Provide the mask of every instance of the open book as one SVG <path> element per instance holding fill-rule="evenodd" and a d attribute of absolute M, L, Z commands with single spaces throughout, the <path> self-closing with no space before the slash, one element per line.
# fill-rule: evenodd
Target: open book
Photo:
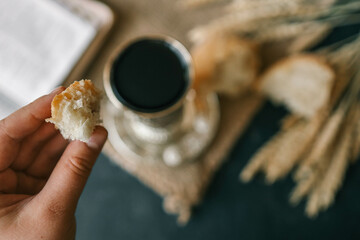
<path fill-rule="evenodd" d="M 110 29 L 113 21 L 112 11 L 102 3 L 88 0 L 6 0 L 0 2 L 0 120 L 18 108 L 47 93 L 67 79 L 72 78 L 76 80 L 83 77 L 82 73 Z"/>

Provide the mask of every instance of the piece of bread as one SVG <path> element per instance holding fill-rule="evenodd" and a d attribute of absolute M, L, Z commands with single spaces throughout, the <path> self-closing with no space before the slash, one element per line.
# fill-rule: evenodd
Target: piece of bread
<path fill-rule="evenodd" d="M 258 72 L 259 62 L 256 45 L 251 42 L 232 35 L 214 35 L 192 49 L 191 54 L 193 59 L 195 72 L 194 86 L 195 90 L 200 90 L 204 89 L 208 91 L 214 91 L 231 95 L 239 94 L 249 89 L 256 77 Z"/>
<path fill-rule="evenodd" d="M 335 77 L 335 74 L 332 68 L 322 59 L 316 55 L 304 54 L 289 57 L 279 61 L 269 68 L 260 78 L 259 85 L 260 90 L 266 94 L 273 102 L 283 104 L 292 112 L 306 118 L 309 118 L 313 116 L 322 108 L 329 103 L 331 92 Z"/>
<path fill-rule="evenodd" d="M 52 117 L 45 121 L 55 124 L 55 127 L 60 130 L 62 136 L 66 139 L 75 140 L 79 140 L 84 142 L 88 141 L 95 127 L 99 122 L 100 100 L 101 96 L 100 92 L 93 84 L 90 80 L 83 80 L 79 81 L 76 81 L 65 90 L 53 98 L 51 106 L 51 111 Z"/>

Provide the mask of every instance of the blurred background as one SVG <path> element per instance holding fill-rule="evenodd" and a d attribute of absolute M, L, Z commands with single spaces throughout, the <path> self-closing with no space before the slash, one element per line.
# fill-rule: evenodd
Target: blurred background
<path fill-rule="evenodd" d="M 111 156 L 101 154 L 95 166 L 80 200 L 76 214 L 77 222 L 77 230 L 76 239 L 82 240 L 109 239 L 157 239 L 318 239 L 360 239 L 360 191 L 360 166 L 358 161 L 346 168 L 342 187 L 335 191 L 335 202 L 325 211 L 319 213 L 316 218 L 310 218 L 305 214 L 306 200 L 295 206 L 289 205 L 289 197 L 296 183 L 290 173 L 270 185 L 265 183 L 267 179 L 262 173 L 255 176 L 251 182 L 245 184 L 239 180 L 239 174 L 258 150 L 282 129 L 282 120 L 294 112 L 287 106 L 280 106 L 265 98 L 263 104 L 252 118 L 251 122 L 236 139 L 229 152 L 225 156 L 224 164 L 219 168 L 205 193 L 201 204 L 195 207 L 188 223 L 183 226 L 177 225 L 177 216 L 166 214 L 163 209 L 163 199 L 154 191 L 146 186 L 135 177 L 111 161 Z M 98 45 L 94 47 L 97 51 L 86 59 L 93 59 L 83 62 L 77 73 L 69 72 L 64 84 L 67 85 L 76 79 L 86 78 L 91 79 L 101 88 L 105 64 L 109 57 L 124 40 L 140 35 L 160 33 L 174 37 L 190 49 L 201 44 L 212 36 L 229 32 L 258 43 L 262 62 L 258 75 L 278 59 L 305 51 L 315 52 L 350 36 L 355 36 L 351 40 L 357 39 L 360 28 L 357 12 L 360 8 L 359 1 L 338 1 L 346 7 L 334 7 L 337 1 L 315 1 L 297 0 L 292 3 L 279 0 L 255 0 L 253 5 L 247 1 L 196 0 L 180 1 L 156 0 L 102 0 L 113 11 L 114 17 L 112 28 Z M 280 23 L 292 24 L 299 23 L 324 24 L 329 28 L 307 45 L 288 48 L 290 42 L 302 35 L 315 35 L 317 28 L 292 34 L 290 28 L 276 35 L 261 34 L 268 28 L 276 30 Z M 11 110 L 30 100 L 23 99 L 16 103 L 0 92 L 1 103 L 10 102 L 6 106 Z M 96 37 L 90 28 L 77 25 L 89 35 L 80 45 L 86 46 Z M 250 26 L 241 22 L 246 16 L 255 24 L 252 30 L 238 27 L 243 25 Z M 232 97 L 225 92 L 220 92 L 220 104 L 231 101 Z M 253 17 L 260 12 L 253 10 L 262 6 L 264 17 Z M 0 81 L 0 90 L 5 90 L 4 76 Z M 5 69 L 4 61 L 4 56 L 0 61 L 0 69 Z M 5 32 L 6 26 L 2 26 L 0 20 L 0 34 Z M 77 56 L 72 56 L 74 63 L 81 55 L 81 50 Z M 356 53 L 354 66 L 358 66 L 359 60 Z M 62 81 L 54 77 L 54 85 Z M 100 23 L 90 25 L 96 30 Z M 276 9 L 280 14 L 274 15 Z M 44 88 L 38 91 L 48 91 Z"/>

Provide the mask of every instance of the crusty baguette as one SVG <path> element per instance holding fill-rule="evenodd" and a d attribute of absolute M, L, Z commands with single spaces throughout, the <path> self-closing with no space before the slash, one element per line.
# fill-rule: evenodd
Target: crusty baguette
<path fill-rule="evenodd" d="M 317 56 L 308 54 L 303 54 L 289 57 L 282 60 L 272 66 L 264 73 L 259 82 L 259 87 L 273 102 L 283 104 L 292 112 L 301 116 L 308 118 L 313 116 L 323 107 L 329 103 L 331 91 L 335 77 L 335 74 L 333 70 L 327 63 Z"/>
<path fill-rule="evenodd" d="M 100 99 L 101 95 L 99 89 L 98 91 L 90 80 L 83 80 L 79 81 L 76 81 L 65 90 L 53 98 L 51 106 L 51 111 L 52 117 L 45 121 L 55 124 L 55 127 L 60 130 L 61 133 L 65 139 L 75 140 L 79 140 L 84 142 L 88 141 L 95 127 L 99 122 Z"/>
<path fill-rule="evenodd" d="M 219 36 L 213 36 L 192 49 L 191 53 L 194 63 L 195 73 L 194 88 L 198 90 L 204 89 L 232 95 L 239 94 L 247 90 L 255 79 L 258 71 L 259 62 L 256 45 L 249 41 L 230 35 L 223 35 Z"/>

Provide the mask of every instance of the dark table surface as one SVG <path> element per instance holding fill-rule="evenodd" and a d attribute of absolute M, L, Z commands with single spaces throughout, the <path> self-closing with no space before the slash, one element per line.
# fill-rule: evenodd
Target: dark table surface
<path fill-rule="evenodd" d="M 205 239 L 209 240 L 230 239 L 360 239 L 360 166 L 359 162 L 349 168 L 343 186 L 337 195 L 335 204 L 313 221 L 304 216 L 304 201 L 297 207 L 290 206 L 288 202 L 289 193 L 295 185 L 290 176 L 270 186 L 265 184 L 262 176 L 258 176 L 255 180 L 248 184 L 243 184 L 238 181 L 238 174 L 256 150 L 275 134 L 279 127 L 279 121 L 287 114 L 285 110 L 270 103 L 266 103 L 256 116 L 246 131 L 235 144 L 224 165 L 220 168 L 207 192 L 201 205 L 196 207 L 192 218 L 186 226 L 180 228 L 176 223 L 176 218 L 163 212 L 161 198 L 135 178 L 111 162 L 105 155 L 101 155 L 96 164 L 78 206 L 77 213 L 77 240 L 117 239 L 134 240 L 152 239 L 156 240 L 169 239 Z M 357 25 L 337 30 L 326 40 L 325 45 L 343 38 L 359 30 Z"/>

